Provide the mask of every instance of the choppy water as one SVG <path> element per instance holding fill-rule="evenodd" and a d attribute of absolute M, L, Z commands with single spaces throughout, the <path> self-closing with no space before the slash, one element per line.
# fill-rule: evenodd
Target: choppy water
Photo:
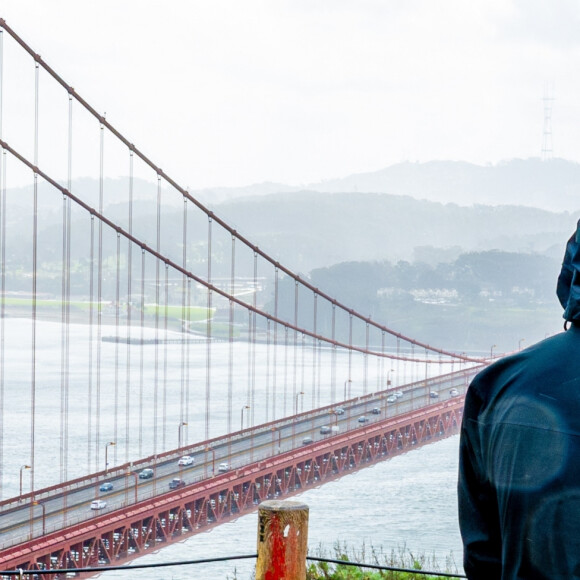
<path fill-rule="evenodd" d="M 301 411 L 341 399 L 344 378 L 352 376 L 352 397 L 376 389 L 390 375 L 396 385 L 420 378 L 435 369 L 404 367 L 363 366 L 363 360 L 355 359 L 351 369 L 348 357 L 337 355 L 333 363 L 339 387 L 331 389 L 331 361 L 318 363 L 316 390 L 308 388 L 308 378 L 317 367 L 307 351 L 299 351 L 300 362 L 309 367 L 301 377 L 292 378 L 290 370 L 278 377 L 278 398 L 264 389 L 273 355 L 264 345 L 254 345 L 255 359 L 245 343 L 219 344 L 212 347 L 212 403 L 204 413 L 206 345 L 193 346 L 185 352 L 187 371 L 184 379 L 184 348 L 180 345 L 152 348 L 120 346 L 99 341 L 100 335 L 117 334 L 120 328 L 102 326 L 98 334 L 83 325 L 69 325 L 68 382 L 63 383 L 63 335 L 59 323 L 38 322 L 35 329 L 35 389 L 31 389 L 31 321 L 5 318 L 1 323 L 5 341 L 2 353 L 3 415 L 2 497 L 17 496 L 21 466 L 31 462 L 31 408 L 35 407 L 35 489 L 104 467 L 103 452 L 108 441 L 117 441 L 108 459 L 114 464 L 177 446 L 178 426 L 185 416 L 190 426 L 183 430 L 184 442 L 203 440 L 205 424 L 211 437 L 226 432 L 228 420 L 238 429 L 239 411 L 249 399 L 248 375 L 256 374 L 252 421 L 259 423 L 292 412 L 292 404 L 300 402 Z M 297 496 L 310 506 L 309 547 L 315 551 L 321 546 L 330 552 L 338 542 L 357 550 L 367 546 L 436 556 L 441 564 L 452 554 L 460 569 L 461 553 L 455 497 L 457 460 L 457 436 L 410 452 Z M 256 514 L 251 514 L 139 559 L 135 563 L 189 560 L 256 552 Z M 236 562 L 138 571 L 140 579 L 231 578 L 237 568 L 240 580 L 251 577 L 254 561 Z M 277 360 L 292 363 L 292 350 L 280 346 Z M 105 573 L 106 578 L 135 578 L 135 571 Z M 23 492 L 32 484 L 29 471 L 24 471 Z M 234 415 L 228 419 L 225 409 L 229 395 Z M 228 373 L 232 373 L 233 392 L 228 395 Z M 270 399 L 270 412 L 259 404 Z M 227 367 L 232 355 L 237 363 L 232 369 Z M 129 358 L 136 369 L 126 370 Z M 305 391 L 303 398 L 296 395 L 295 391 Z M 211 424 L 203 423 L 210 416 Z"/>

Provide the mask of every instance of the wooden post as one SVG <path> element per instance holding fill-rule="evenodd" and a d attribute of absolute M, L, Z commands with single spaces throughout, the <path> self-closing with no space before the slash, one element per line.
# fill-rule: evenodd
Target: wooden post
<path fill-rule="evenodd" d="M 292 501 L 268 500 L 260 504 L 258 515 L 258 530 L 256 576 L 256 580 L 305 580 L 308 531 L 308 506 L 300 502 Z"/>

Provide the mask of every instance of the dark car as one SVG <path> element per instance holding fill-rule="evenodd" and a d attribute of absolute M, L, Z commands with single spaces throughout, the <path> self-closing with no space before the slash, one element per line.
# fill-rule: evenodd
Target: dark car
<path fill-rule="evenodd" d="M 330 426 L 322 426 L 320 429 L 320 434 L 327 434 L 331 433 L 331 429 Z"/>
<path fill-rule="evenodd" d="M 368 418 L 366 416 L 362 416 L 358 418 L 358 422 L 360 423 L 364 423 L 368 421 Z"/>
<path fill-rule="evenodd" d="M 153 478 L 154 474 L 154 473 L 153 469 L 149 468 L 144 468 L 139 474 L 139 478 L 142 479 L 149 479 Z"/>
<path fill-rule="evenodd" d="M 112 491 L 113 489 L 113 484 L 110 482 L 103 482 L 99 488 L 99 489 L 101 492 L 105 492 Z"/>
<path fill-rule="evenodd" d="M 178 478 L 173 478 L 169 484 L 169 489 L 178 489 L 183 487 L 186 485 L 184 481 L 182 479 Z"/>
<path fill-rule="evenodd" d="M 379 415 L 377 414 L 381 414 L 381 409 L 377 407 L 376 407 L 372 409 L 372 414 Z"/>
<path fill-rule="evenodd" d="M 431 399 L 432 398 L 437 398 L 439 397 L 439 393 L 435 391 L 431 391 L 429 395 Z"/>

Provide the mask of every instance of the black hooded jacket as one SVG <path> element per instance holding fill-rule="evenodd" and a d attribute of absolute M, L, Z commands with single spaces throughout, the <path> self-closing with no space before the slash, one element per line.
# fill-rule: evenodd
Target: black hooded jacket
<path fill-rule="evenodd" d="M 568 242 L 556 293 L 564 309 L 564 318 L 572 324 L 568 330 L 491 365 L 475 377 L 467 392 L 461 433 L 458 493 L 460 526 L 464 547 L 464 568 L 469 580 L 551 580 L 580 578 L 580 221 L 577 231 Z"/>

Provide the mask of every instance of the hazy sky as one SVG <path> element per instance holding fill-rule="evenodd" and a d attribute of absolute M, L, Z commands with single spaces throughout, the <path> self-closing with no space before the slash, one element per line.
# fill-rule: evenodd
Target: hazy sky
<path fill-rule="evenodd" d="M 540 156 L 543 130 L 543 98 L 546 82 L 553 86 L 553 143 L 555 156 L 580 161 L 580 4 L 573 0 L 254 0 L 100 0 L 94 3 L 75 0 L 1 0 L 0 16 L 76 90 L 146 154 L 183 185 L 193 188 L 275 181 L 294 185 L 379 169 L 401 161 L 462 160 L 483 164 L 518 157 Z M 5 83 L 9 84 L 11 71 L 6 66 Z"/>

